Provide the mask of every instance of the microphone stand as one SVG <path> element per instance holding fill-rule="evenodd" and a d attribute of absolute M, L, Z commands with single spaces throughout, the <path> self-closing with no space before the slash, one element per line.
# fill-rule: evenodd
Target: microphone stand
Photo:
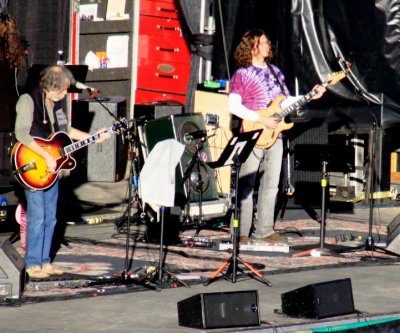
<path fill-rule="evenodd" d="M 368 236 L 365 245 L 365 250 L 374 252 L 378 250 L 384 253 L 395 256 L 399 256 L 399 254 L 390 251 L 384 248 L 377 246 L 374 241 L 373 237 L 373 233 L 372 229 L 373 225 L 374 198 L 376 177 L 375 170 L 375 149 L 377 130 L 377 122 L 374 120 L 370 135 L 369 158 L 369 183 L 368 188 L 367 195 L 369 202 L 369 215 Z"/>
<path fill-rule="evenodd" d="M 201 158 L 199 155 L 200 151 L 203 147 L 206 137 L 202 137 L 197 143 L 196 146 L 196 150 L 191 160 L 187 166 L 184 175 L 183 179 L 183 183 L 186 184 L 187 192 L 187 200 L 186 204 L 184 221 L 184 225 L 192 225 L 193 221 L 190 215 L 190 179 L 191 173 L 196 163 L 199 162 L 198 170 L 199 178 L 197 187 L 198 187 L 200 192 L 199 201 L 199 210 L 198 225 L 203 226 L 204 222 L 204 218 L 202 212 L 202 192 L 203 182 L 201 178 L 201 173 L 200 166 Z"/>
<path fill-rule="evenodd" d="M 128 205 L 126 213 L 126 226 L 127 226 L 125 250 L 125 264 L 123 270 L 119 276 L 111 278 L 98 278 L 97 281 L 91 284 L 108 283 L 121 282 L 125 284 L 131 283 L 143 285 L 154 290 L 160 289 L 156 286 L 154 286 L 148 279 L 146 282 L 146 278 L 150 278 L 148 274 L 153 273 L 150 269 L 144 273 L 132 274 L 129 269 L 130 269 L 129 251 L 130 247 L 130 233 L 132 202 L 133 195 L 131 190 L 134 186 L 133 179 L 136 175 L 134 158 L 135 147 L 134 143 L 139 141 L 138 140 L 131 128 L 126 127 L 124 129 L 127 135 L 131 160 L 128 185 Z M 92 96 L 108 113 L 112 117 L 119 122 L 120 120 L 104 105 L 103 101 L 92 94 Z M 124 135 L 121 136 L 124 143 Z M 122 226 L 116 226 L 119 228 Z"/>

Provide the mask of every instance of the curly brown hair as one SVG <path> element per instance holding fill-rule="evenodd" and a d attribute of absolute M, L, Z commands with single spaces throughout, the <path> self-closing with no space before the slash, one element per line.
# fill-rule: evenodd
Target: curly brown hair
<path fill-rule="evenodd" d="M 8 64 L 10 68 L 16 68 L 20 69 L 24 67 L 25 63 L 25 46 L 21 35 L 17 26 L 15 18 L 8 14 L 0 14 L 0 62 Z"/>
<path fill-rule="evenodd" d="M 261 29 L 253 29 L 246 32 L 241 39 L 234 53 L 234 59 L 238 67 L 248 67 L 252 65 L 252 54 L 251 52 L 255 46 L 258 46 L 261 36 L 265 35 L 269 43 L 269 38 L 267 34 Z M 273 55 L 271 48 L 270 47 L 270 51 L 268 55 L 265 60 L 268 62 L 272 59 Z"/>

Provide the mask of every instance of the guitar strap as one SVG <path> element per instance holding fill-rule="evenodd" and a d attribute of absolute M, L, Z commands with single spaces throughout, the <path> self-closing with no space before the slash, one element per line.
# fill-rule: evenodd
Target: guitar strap
<path fill-rule="evenodd" d="M 280 88 L 283 95 L 286 95 L 283 85 L 280 81 L 273 67 L 270 63 L 267 63 L 267 65 L 273 75 L 278 83 Z"/>
<path fill-rule="evenodd" d="M 58 108 L 55 112 L 55 120 L 58 126 L 58 130 L 61 131 L 68 133 L 68 121 L 67 117 L 62 108 Z"/>

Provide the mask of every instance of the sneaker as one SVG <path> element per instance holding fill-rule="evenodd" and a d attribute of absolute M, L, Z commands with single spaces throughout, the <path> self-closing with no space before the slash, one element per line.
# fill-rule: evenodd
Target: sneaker
<path fill-rule="evenodd" d="M 256 242 L 260 242 L 273 243 L 287 242 L 287 237 L 282 235 L 278 233 L 274 233 L 266 237 L 254 238 L 255 243 Z"/>
<path fill-rule="evenodd" d="M 42 271 L 48 274 L 49 275 L 62 275 L 64 272 L 55 268 L 56 267 L 49 263 L 42 265 Z"/>
<path fill-rule="evenodd" d="M 49 274 L 48 274 L 42 270 L 40 266 L 32 266 L 26 269 L 26 273 L 28 274 L 29 278 L 39 279 L 48 278 L 49 276 Z"/>

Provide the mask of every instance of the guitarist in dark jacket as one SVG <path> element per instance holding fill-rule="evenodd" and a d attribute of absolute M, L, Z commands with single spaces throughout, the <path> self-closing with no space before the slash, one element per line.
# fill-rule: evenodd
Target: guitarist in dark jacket
<path fill-rule="evenodd" d="M 245 121 L 257 123 L 265 129 L 276 129 L 281 119 L 276 119 L 272 116 L 266 116 L 255 111 L 265 109 L 278 97 L 282 95 L 289 95 L 282 72 L 275 66 L 270 63 L 272 56 L 271 44 L 265 32 L 259 29 L 254 29 L 245 33 L 235 51 L 234 57 L 238 67 L 231 80 L 228 102 L 229 111 Z M 238 197 L 240 214 L 239 237 L 240 242 L 258 241 L 263 242 L 279 242 L 286 241 L 286 237 L 274 232 L 274 210 L 280 177 L 283 149 L 282 140 L 280 136 L 270 148 L 260 148 L 256 146 L 245 162 L 241 165 L 239 176 L 239 190 Z M 254 236 L 250 238 L 253 218 L 253 196 L 257 175 L 260 175 L 257 208 L 257 222 L 255 229 Z M 314 88 L 316 93 L 313 99 L 320 98 L 325 91 L 324 87 L 319 85 Z M 293 97 L 288 97 L 282 102 L 290 105 L 290 99 L 294 102 Z"/>
<path fill-rule="evenodd" d="M 33 137 L 37 137 L 45 139 L 51 134 L 61 130 L 67 132 L 73 140 L 84 140 L 91 135 L 69 126 L 66 114 L 62 108 L 61 102 L 67 94 L 68 89 L 75 81 L 71 73 L 67 68 L 60 66 L 49 66 L 43 70 L 39 86 L 35 87 L 30 91 L 20 96 L 16 108 L 17 114 L 15 126 L 15 134 L 18 141 L 43 158 L 47 166 L 48 172 L 56 172 L 57 165 L 56 158 L 38 144 Z M 51 264 L 50 255 L 52 240 L 55 226 L 57 221 L 56 217 L 58 194 L 58 179 L 49 189 L 33 191 L 26 188 L 25 193 L 27 205 L 27 232 L 25 262 L 26 266 L 26 271 L 31 278 L 45 278 L 51 275 L 59 275 L 64 273 Z M 107 133 L 102 133 L 96 143 L 100 143 L 111 136 Z"/>

